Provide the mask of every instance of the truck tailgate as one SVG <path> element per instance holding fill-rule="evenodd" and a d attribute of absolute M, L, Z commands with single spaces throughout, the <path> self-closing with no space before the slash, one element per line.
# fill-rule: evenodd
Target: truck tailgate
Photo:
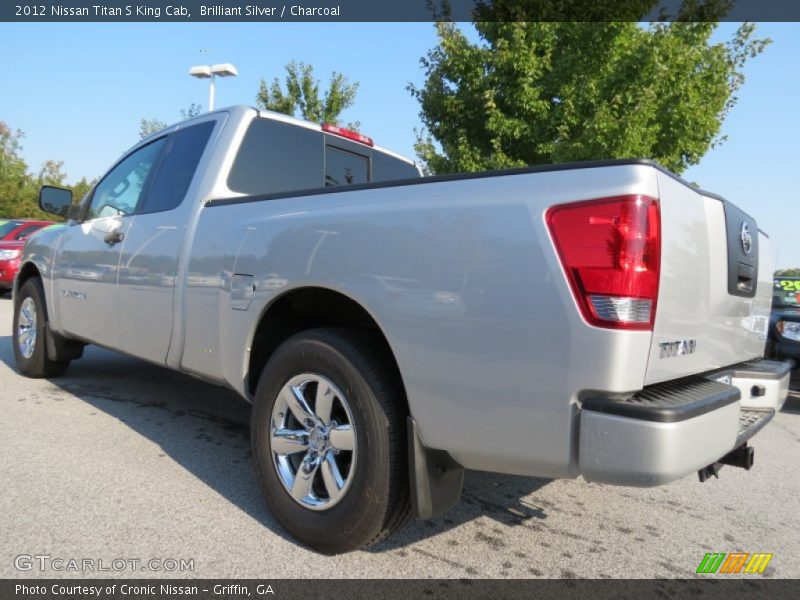
<path fill-rule="evenodd" d="M 645 381 L 647 385 L 725 367 L 763 355 L 771 304 L 774 255 L 769 238 L 759 232 L 754 220 L 736 207 L 720 199 L 702 194 L 663 172 L 658 172 L 658 182 L 661 210 L 662 244 L 659 295 Z"/>

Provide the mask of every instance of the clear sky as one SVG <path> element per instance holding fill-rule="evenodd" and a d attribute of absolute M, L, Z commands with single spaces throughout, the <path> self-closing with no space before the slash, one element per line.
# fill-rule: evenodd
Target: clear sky
<path fill-rule="evenodd" d="M 283 76 L 283 66 L 291 59 L 312 64 L 323 83 L 334 69 L 361 83 L 356 104 L 343 118 L 361 121 L 363 132 L 374 137 L 377 143 L 413 158 L 414 128 L 419 126 L 418 105 L 405 89 L 408 82 L 421 83 L 424 76 L 418 60 L 436 41 L 433 25 L 428 23 L 190 24 L 150 23 L 18 24 L 1 23 L 0 52 L 5 58 L 0 98 L 0 120 L 25 132 L 22 151 L 32 170 L 48 159 L 63 160 L 69 181 L 97 177 L 138 138 L 139 120 L 144 117 L 173 122 L 180 119 L 180 110 L 193 102 L 206 106 L 208 83 L 187 76 L 190 65 L 231 62 L 239 69 L 239 77 L 217 81 L 217 105 L 253 104 L 260 77 Z M 758 34 L 772 38 L 774 43 L 746 67 L 747 82 L 739 93 L 739 101 L 722 128 L 730 140 L 707 154 L 701 164 L 686 171 L 682 176 L 720 194 L 752 214 L 778 245 L 777 267 L 800 267 L 800 205 L 797 185 L 800 81 L 800 23 L 765 23 L 758 26 Z M 722 24 L 717 37 L 728 38 L 736 25 Z"/>

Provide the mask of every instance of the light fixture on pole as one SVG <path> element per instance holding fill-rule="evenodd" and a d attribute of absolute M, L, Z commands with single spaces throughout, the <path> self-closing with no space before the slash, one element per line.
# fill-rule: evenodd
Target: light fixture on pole
<path fill-rule="evenodd" d="M 229 63 L 224 63 L 211 66 L 205 65 L 191 67 L 188 73 L 192 76 L 201 79 L 210 79 L 208 110 L 210 111 L 214 110 L 215 89 L 215 76 L 224 77 L 237 76 L 238 72 L 235 66 Z"/>

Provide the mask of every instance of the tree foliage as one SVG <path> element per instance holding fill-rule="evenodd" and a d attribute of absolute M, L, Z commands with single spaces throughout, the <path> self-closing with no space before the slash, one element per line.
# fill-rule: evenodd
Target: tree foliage
<path fill-rule="evenodd" d="M 782 276 L 785 277 L 800 277 L 800 268 L 789 268 L 787 269 L 780 269 L 775 271 L 773 276 L 778 277 Z"/>
<path fill-rule="evenodd" d="M 43 184 L 71 188 L 76 199 L 82 198 L 92 185 L 85 178 L 73 185 L 65 184 L 67 177 L 63 170 L 63 161 L 47 160 L 35 174 L 29 172 L 28 166 L 21 155 L 22 148 L 21 143 L 24 133 L 10 128 L 0 120 L 0 217 L 55 219 L 52 215 L 42 212 L 38 207 L 38 191 Z"/>
<path fill-rule="evenodd" d="M 71 185 L 70 187 L 73 193 L 73 201 L 76 203 L 80 203 L 91 190 L 94 185 L 96 180 L 90 181 L 83 177 L 77 182 Z"/>
<path fill-rule="evenodd" d="M 187 108 L 179 110 L 183 119 L 187 119 L 195 117 L 200 115 L 203 111 L 201 105 L 195 103 L 191 103 Z"/>
<path fill-rule="evenodd" d="M 20 203 L 28 191 L 26 187 L 28 182 L 27 166 L 20 155 L 21 147 L 20 141 L 23 135 L 21 131 L 11 129 L 4 123 L 0 121 L 0 216 L 10 216 L 14 214 L 10 209 Z"/>
<path fill-rule="evenodd" d="M 165 121 L 155 118 L 150 119 L 142 118 L 140 121 L 140 126 L 139 135 L 140 139 L 144 139 L 155 133 L 156 133 L 166 128 L 170 125 Z M 192 102 L 188 107 L 180 110 L 181 117 L 183 120 L 199 116 L 203 111 L 202 106 Z"/>
<path fill-rule="evenodd" d="M 300 62 L 291 61 L 286 66 L 285 90 L 277 77 L 268 85 L 262 77 L 256 99 L 257 105 L 265 109 L 293 116 L 297 116 L 312 122 L 338 124 L 342 112 L 354 105 L 359 83 L 350 83 L 342 73 L 333 72 L 326 91 L 320 92 L 320 82 L 314 77 L 313 66 Z M 356 122 L 345 125 L 351 129 L 358 129 L 360 123 Z"/>
<path fill-rule="evenodd" d="M 649 157 L 678 173 L 697 163 L 708 150 L 726 139 L 720 135 L 721 124 L 737 100 L 735 93 L 744 84 L 743 65 L 763 51 L 769 40 L 755 37 L 753 24 L 743 23 L 727 43 L 710 42 L 717 25 L 713 22 L 654 23 L 644 27 L 634 22 L 501 22 L 486 20 L 474 24 L 481 41 L 473 44 L 457 25 L 449 22 L 436 23 L 439 44 L 420 60 L 427 76 L 421 88 L 410 84 L 409 90 L 419 102 L 424 130 L 418 133 L 416 151 L 431 173 L 448 173 L 606 158 Z"/>
<path fill-rule="evenodd" d="M 142 118 L 140 121 L 140 126 L 139 135 L 140 139 L 144 139 L 155 133 L 156 133 L 164 129 L 169 125 L 166 122 L 155 118 L 151 119 Z"/>

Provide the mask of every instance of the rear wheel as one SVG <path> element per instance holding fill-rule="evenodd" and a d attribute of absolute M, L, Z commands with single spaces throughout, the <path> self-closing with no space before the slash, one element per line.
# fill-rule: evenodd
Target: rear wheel
<path fill-rule="evenodd" d="M 24 375 L 34 378 L 45 378 L 58 376 L 64 372 L 69 365 L 69 361 L 54 361 L 49 359 L 46 346 L 46 307 L 41 280 L 35 277 L 26 281 L 22 286 L 15 300 L 13 330 L 13 344 L 16 363 L 18 368 Z"/>
<path fill-rule="evenodd" d="M 405 426 L 405 407 L 396 376 L 387 368 L 382 349 L 369 334 L 345 328 L 325 328 L 303 332 L 284 342 L 270 359 L 262 374 L 254 402 L 251 437 L 257 477 L 263 493 L 277 520 L 299 540 L 318 551 L 331 554 L 353 550 L 376 543 L 401 526 L 410 515 Z"/>

